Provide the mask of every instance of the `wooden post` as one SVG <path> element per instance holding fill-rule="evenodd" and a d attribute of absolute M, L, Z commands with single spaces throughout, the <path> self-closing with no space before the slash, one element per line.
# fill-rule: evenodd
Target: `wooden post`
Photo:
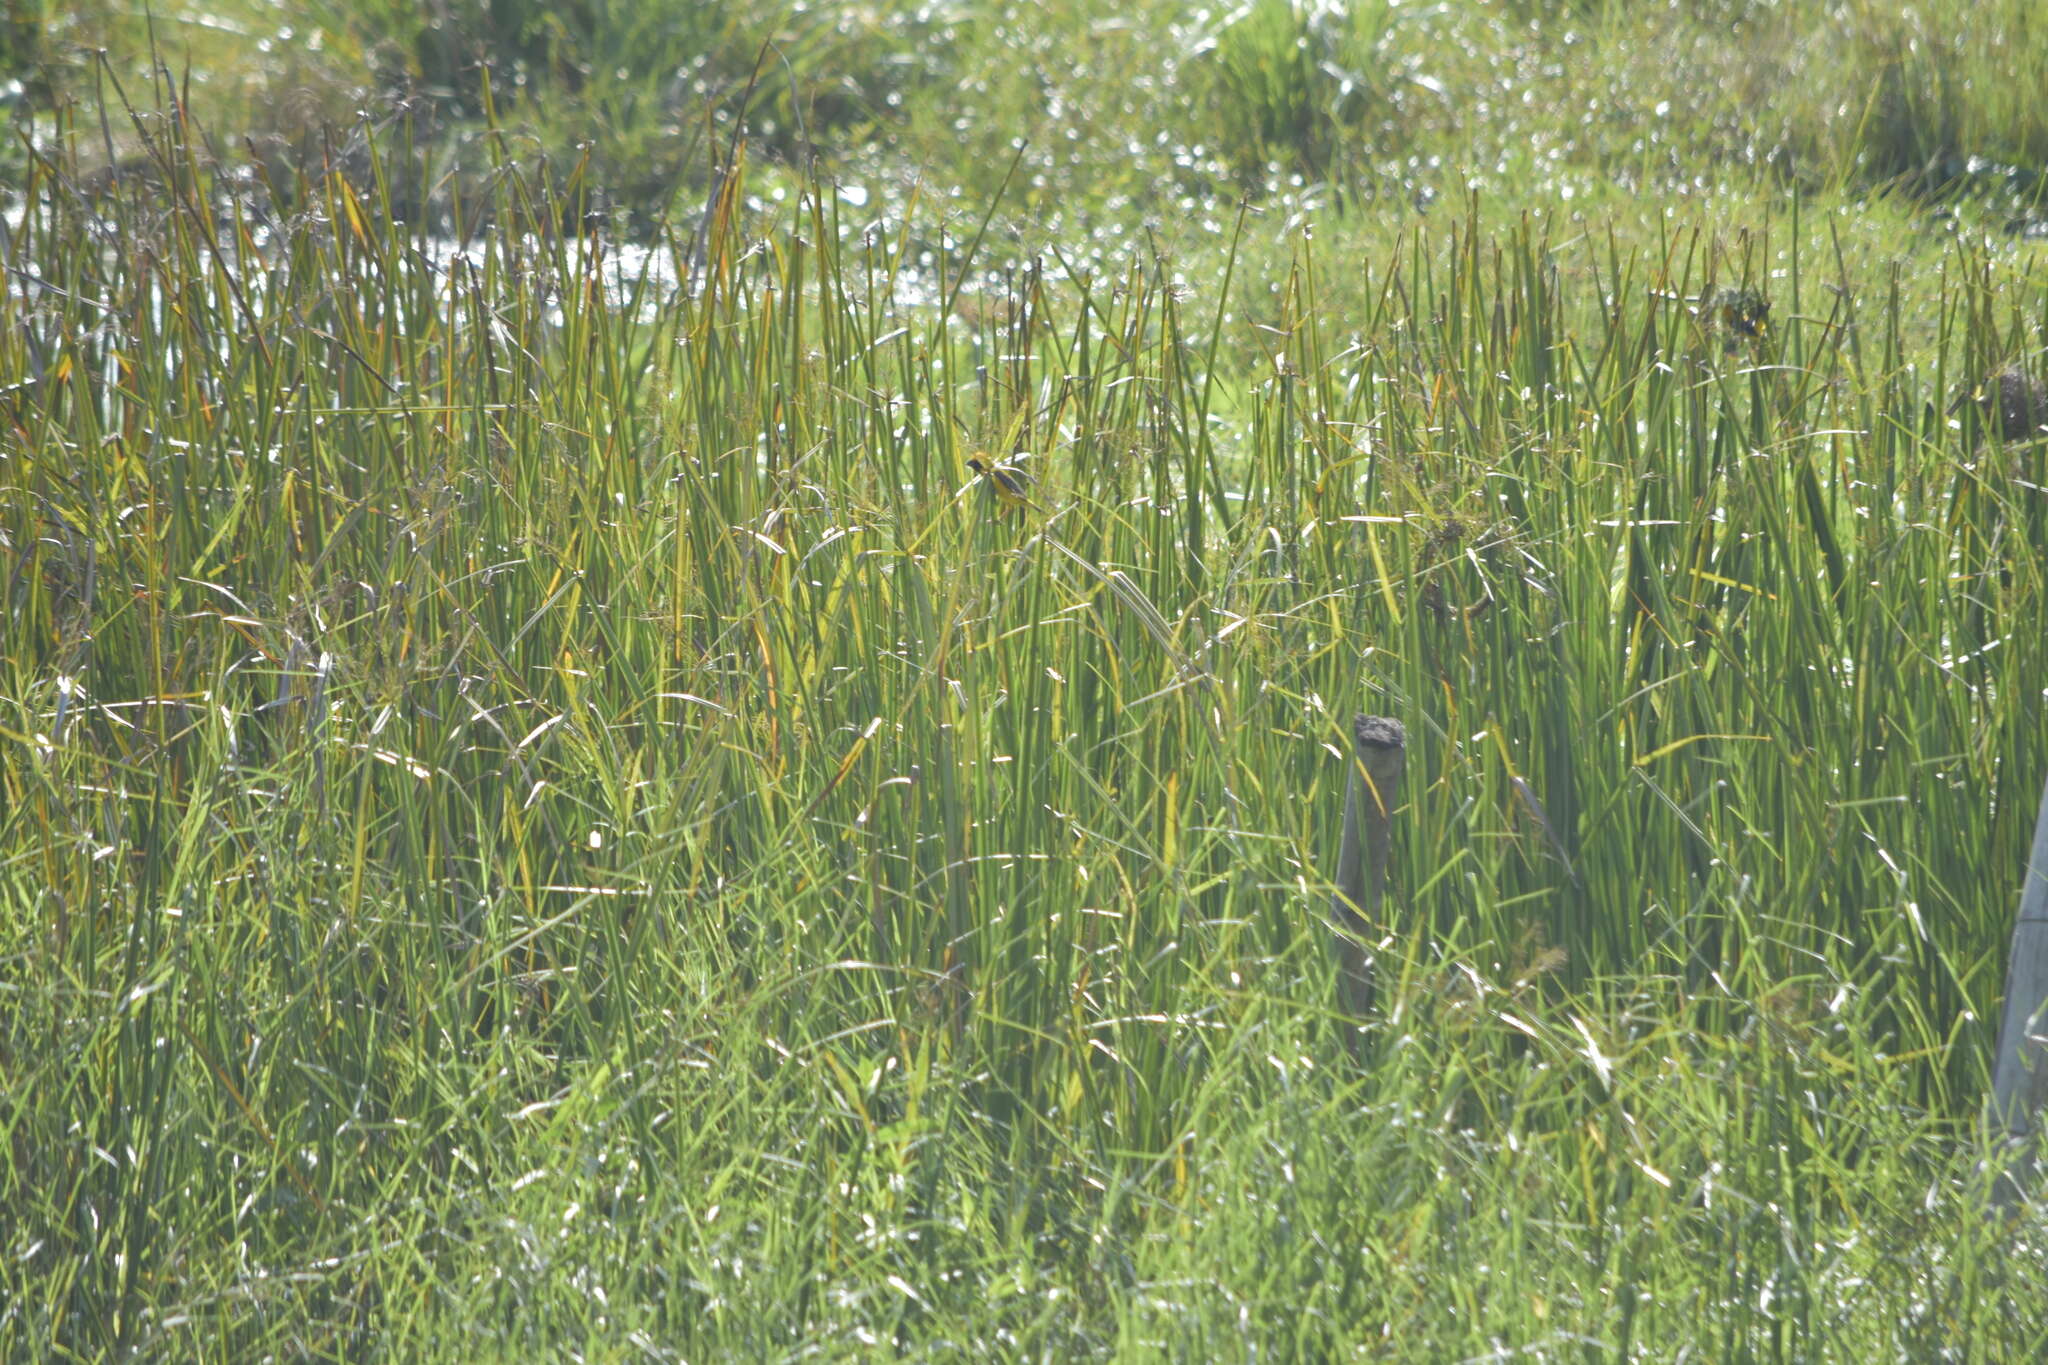
<path fill-rule="evenodd" d="M 2025 1197 L 2032 1173 L 2032 1147 L 2040 1113 L 2048 1101 L 2048 783 L 2044 787 L 2033 843 L 2020 897 L 2012 941 L 1994 1074 L 1990 1119 L 2006 1153 L 2019 1159 L 2017 1165 L 2005 1168 L 1994 1190 L 1994 1203 L 2005 1207 Z"/>
<path fill-rule="evenodd" d="M 1405 767 L 1405 730 L 1397 719 L 1357 714 L 1353 727 L 1354 755 L 1347 782 L 1342 834 L 1330 923 L 1339 965 L 1339 995 L 1344 1012 L 1357 1022 L 1369 1015 L 1374 999 L 1373 960 L 1368 944 L 1373 936 L 1384 891 L 1390 844 L 1391 814 Z"/>

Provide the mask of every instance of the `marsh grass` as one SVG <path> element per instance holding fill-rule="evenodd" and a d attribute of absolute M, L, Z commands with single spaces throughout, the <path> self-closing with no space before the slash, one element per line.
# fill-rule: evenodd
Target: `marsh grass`
<path fill-rule="evenodd" d="M 256 196 L 222 178 L 191 109 L 161 89 L 126 128 L 155 174 L 88 195 L 67 138 L 33 161 L 0 300 L 7 639 L 1 670 L 0 1352 L 10 1359 L 1000 1357 L 2035 1358 L 2043 1347 L 2038 1219 L 1989 1223 L 1977 1133 L 2007 926 L 2048 743 L 2041 452 L 1991 441 L 1949 395 L 2012 362 L 2040 369 L 2048 296 L 2022 265 L 1955 243 L 1918 274 L 1852 268 L 1833 214 L 1768 214 L 1737 235 L 1673 224 L 1631 243 L 1481 204 L 1352 254 L 1240 215 L 1221 269 L 1195 283 L 1157 251 L 1018 254 L 988 205 L 853 207 L 816 178 L 762 199 L 738 142 L 704 214 L 666 225 L 633 273 L 583 223 L 578 178 L 490 132 L 484 198 L 452 200 L 449 244 L 392 218 L 430 163 L 402 126 L 362 130 L 368 176 L 320 175 Z M 1410 738 L 1366 1064 L 1352 1062 L 1322 932 L 1353 711 L 1399 716 Z M 996 517 L 964 466 L 974 449 L 1028 452 L 1040 510 Z M 1738 342 L 1697 307 L 1725 284 L 1769 295 L 1770 328 Z"/>
<path fill-rule="evenodd" d="M 487 117 L 530 138 L 562 170 L 589 159 L 588 207 L 621 213 L 643 239 L 665 215 L 699 210 L 714 149 L 741 125 L 758 150 L 895 204 L 918 179 L 926 192 L 987 204 L 1021 142 L 1026 159 L 1007 196 L 1071 248 L 1083 233 L 1207 215 L 1207 199 L 1306 191 L 1384 216 L 1394 206 L 1457 200 L 1470 183 L 1532 203 L 1612 206 L 1613 191 L 1662 203 L 1723 196 L 1772 203 L 1788 188 L 1823 197 L 1895 193 L 1948 206 L 1969 223 L 2039 235 L 2048 219 L 2048 117 L 2037 94 L 2048 74 L 2048 32 L 2029 0 L 1912 7 L 1844 0 L 1627 5 L 1568 0 L 1402 5 L 1379 0 L 1265 0 L 1197 7 L 1090 3 L 760 6 L 724 0 L 663 0 L 635 6 L 507 0 L 340 4 L 330 0 L 219 0 L 200 8 L 78 3 L 12 6 L 0 40 L 0 103 L 38 111 L 95 102 L 101 56 L 134 89 L 165 59 L 238 148 L 246 134 L 271 158 L 316 169 L 332 164 L 327 135 L 364 112 L 404 107 L 435 169 L 425 185 L 394 184 L 393 206 L 413 218 L 406 196 L 459 186 L 481 204 L 492 163 L 474 125 Z M 116 120 L 112 145 L 86 150 L 87 161 L 138 151 Z M 0 159 L 12 174 L 20 152 L 9 138 Z"/>

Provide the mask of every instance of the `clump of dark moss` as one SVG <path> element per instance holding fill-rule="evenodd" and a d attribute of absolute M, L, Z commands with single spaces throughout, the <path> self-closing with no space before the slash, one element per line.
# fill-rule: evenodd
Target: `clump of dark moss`
<path fill-rule="evenodd" d="M 2048 383 L 2029 375 L 2017 364 L 2009 364 L 1980 383 L 1962 392 L 1951 405 L 1952 414 L 1973 406 L 1981 412 L 1985 427 L 2004 441 L 2034 439 L 2048 432 Z"/>

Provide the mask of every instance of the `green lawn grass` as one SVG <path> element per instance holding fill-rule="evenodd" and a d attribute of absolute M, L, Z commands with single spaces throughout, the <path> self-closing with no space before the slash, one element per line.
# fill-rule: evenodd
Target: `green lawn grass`
<path fill-rule="evenodd" d="M 155 77 L 130 19 L 91 10 L 32 29 L 0 300 L 0 1355 L 10 1360 L 1404 1359 L 2029 1360 L 2048 1352 L 2041 1212 L 1990 1213 L 1981 1118 L 2011 919 L 2048 757 L 2048 448 L 2001 440 L 1964 396 L 2005 364 L 2042 373 L 2048 308 L 2024 167 L 2048 163 L 2037 107 L 1994 79 L 2048 45 L 2025 5 L 1936 22 L 1854 6 L 1287 6 L 1206 17 L 1088 10 L 651 8 L 639 29 L 591 4 L 477 50 L 310 1 L 159 18 Z M 1353 711 L 1398 716 L 1410 735 L 1371 1022 L 1341 1018 L 1325 928 Z M 1001 510 L 965 465 L 978 452 L 1024 456 L 1033 507 Z M 321 124 L 338 92 L 418 84 L 413 112 Z M 1761 336 L 1735 333 L 1706 301 L 1728 287 L 1769 302 Z M 254 43 L 287 23 L 302 42 L 268 63 Z M 60 61 L 88 33 L 110 45 L 103 65 Z"/>

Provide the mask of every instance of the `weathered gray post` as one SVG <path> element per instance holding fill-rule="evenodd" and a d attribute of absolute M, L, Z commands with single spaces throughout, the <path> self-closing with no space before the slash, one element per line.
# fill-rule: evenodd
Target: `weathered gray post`
<path fill-rule="evenodd" d="M 1370 1012 L 1374 999 L 1373 960 L 1369 948 L 1384 892 L 1391 831 L 1390 819 L 1405 767 L 1405 730 L 1398 720 L 1361 714 L 1355 717 L 1353 728 L 1354 754 L 1347 782 L 1343 827 L 1331 912 L 1331 926 L 1338 959 L 1340 1001 L 1346 1015 L 1361 1022 Z"/>
<path fill-rule="evenodd" d="M 2048 1101 L 2048 935 L 2048 783 L 2044 787 L 2032 848 L 2022 887 L 2013 935 L 1994 1074 L 1990 1119 L 2007 1155 L 2019 1158 L 2002 1175 L 1995 1188 L 1994 1202 L 2006 1206 L 2025 1196 L 2031 1181 L 2031 1150 L 2040 1113 Z"/>

